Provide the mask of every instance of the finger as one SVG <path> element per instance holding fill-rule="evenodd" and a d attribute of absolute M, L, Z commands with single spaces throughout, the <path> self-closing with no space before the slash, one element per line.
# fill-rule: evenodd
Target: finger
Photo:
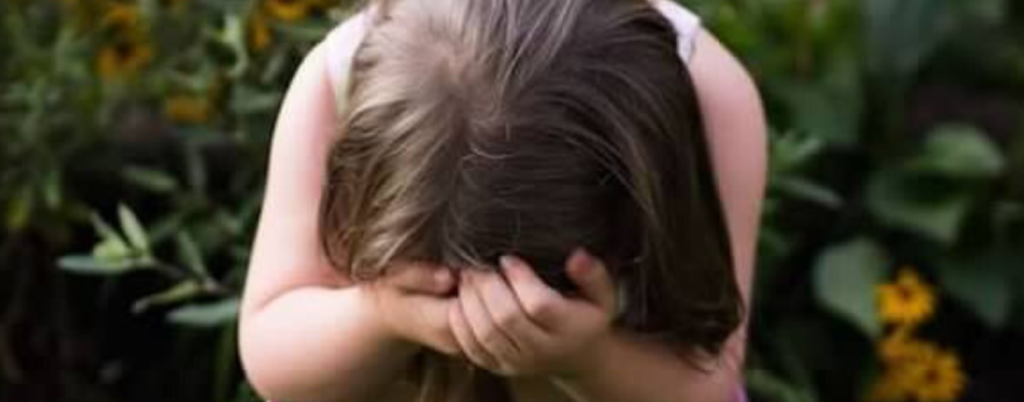
<path fill-rule="evenodd" d="M 520 302 L 508 283 L 499 275 L 495 273 L 479 274 L 475 280 L 475 286 L 471 287 L 482 301 L 493 322 L 506 335 L 520 356 L 526 351 L 544 343 L 546 336 L 542 329 L 528 317 Z"/>
<path fill-rule="evenodd" d="M 566 268 L 569 276 L 577 286 L 585 299 L 592 302 L 609 315 L 614 313 L 616 304 L 616 289 L 604 264 L 599 260 L 582 249 L 578 249 L 567 259 Z"/>
<path fill-rule="evenodd" d="M 530 319 L 539 326 L 547 330 L 555 326 L 559 317 L 560 309 L 565 300 L 559 293 L 544 283 L 524 261 L 512 256 L 504 256 L 499 259 L 510 286 Z"/>
<path fill-rule="evenodd" d="M 449 323 L 452 332 L 463 353 L 472 363 L 483 368 L 490 369 L 496 366 L 495 359 L 489 355 L 473 334 L 460 303 L 453 303 L 449 311 Z"/>
<path fill-rule="evenodd" d="M 388 272 L 383 279 L 389 285 L 408 292 L 436 295 L 444 295 L 452 292 L 456 284 L 453 273 L 448 268 L 422 263 L 409 263 L 396 266 L 392 271 Z"/>
<path fill-rule="evenodd" d="M 482 300 L 478 295 L 479 279 L 480 273 L 467 270 L 463 274 L 459 289 L 459 301 L 473 335 L 480 344 L 495 361 L 500 366 L 517 355 L 517 349 L 505 334 L 493 321 Z"/>

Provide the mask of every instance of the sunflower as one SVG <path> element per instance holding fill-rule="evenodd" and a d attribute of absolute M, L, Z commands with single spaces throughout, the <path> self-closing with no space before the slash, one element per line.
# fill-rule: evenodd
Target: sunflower
<path fill-rule="evenodd" d="M 885 363 L 892 365 L 917 358 L 919 356 L 932 352 L 938 348 L 936 345 L 926 341 L 912 338 L 907 327 L 899 327 L 878 344 L 878 354 Z"/>
<path fill-rule="evenodd" d="M 103 28 L 111 31 L 115 34 L 130 32 L 137 32 L 141 30 L 142 22 L 141 15 L 136 5 L 127 3 L 115 2 L 111 2 L 107 5 L 100 24 Z"/>
<path fill-rule="evenodd" d="M 255 12 L 249 18 L 247 26 L 247 33 L 249 46 L 256 51 L 261 51 L 267 48 L 270 44 L 272 40 L 272 34 L 265 16 L 260 12 Z"/>
<path fill-rule="evenodd" d="M 132 74 L 142 69 L 152 60 L 153 52 L 151 45 L 137 38 L 124 38 L 102 47 L 97 55 L 96 66 L 99 76 L 108 80 L 118 77 Z"/>
<path fill-rule="evenodd" d="M 206 97 L 195 95 L 173 95 L 164 102 L 164 115 L 171 121 L 179 123 L 187 123 L 191 124 L 202 123 L 208 121 L 210 117 L 212 109 L 211 101 Z"/>
<path fill-rule="evenodd" d="M 133 74 L 149 64 L 153 57 L 153 48 L 146 37 L 144 24 L 138 9 L 134 4 L 112 2 L 106 5 L 100 25 L 109 38 L 109 42 L 99 48 L 96 58 L 96 68 L 100 77 L 108 80 L 116 77 Z"/>
<path fill-rule="evenodd" d="M 929 318 L 934 312 L 936 300 L 932 287 L 924 282 L 914 270 L 908 267 L 903 267 L 899 272 L 895 283 L 880 284 L 877 290 L 879 313 L 883 321 L 887 323 L 910 325 L 915 325 Z"/>
<path fill-rule="evenodd" d="M 905 365 L 907 384 L 911 394 L 918 402 L 948 402 L 956 400 L 962 393 L 966 386 L 966 376 L 963 371 L 958 357 L 951 352 L 938 349 L 933 349 L 924 352 Z"/>
<path fill-rule="evenodd" d="M 311 11 L 312 2 L 305 0 L 266 0 L 262 3 L 263 8 L 270 17 L 286 22 L 295 21 L 306 17 Z"/>

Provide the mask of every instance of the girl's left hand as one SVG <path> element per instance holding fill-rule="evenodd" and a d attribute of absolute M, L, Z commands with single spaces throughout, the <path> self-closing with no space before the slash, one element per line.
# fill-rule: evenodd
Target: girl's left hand
<path fill-rule="evenodd" d="M 603 263 L 582 250 L 578 250 L 567 260 L 566 267 L 568 275 L 580 290 L 580 298 L 567 298 L 541 281 L 524 261 L 510 256 L 502 257 L 501 262 L 504 278 L 498 272 L 483 272 L 469 269 L 461 271 L 458 300 L 449 307 L 449 322 L 451 329 L 465 356 L 476 365 L 500 375 L 546 375 L 571 376 L 586 370 L 594 353 L 611 334 L 611 324 L 616 309 L 616 294 L 614 285 Z"/>

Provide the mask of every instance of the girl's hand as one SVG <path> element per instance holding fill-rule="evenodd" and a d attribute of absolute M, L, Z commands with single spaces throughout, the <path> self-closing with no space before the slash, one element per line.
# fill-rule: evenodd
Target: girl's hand
<path fill-rule="evenodd" d="M 568 259 L 566 268 L 569 276 L 581 291 L 581 298 L 566 298 L 540 280 L 526 263 L 514 257 L 502 257 L 501 262 L 504 278 L 497 273 L 467 270 L 461 271 L 458 302 L 450 306 L 449 317 L 451 329 L 463 352 L 474 364 L 500 375 L 549 375 L 570 376 L 583 372 L 588 365 L 588 357 L 611 333 L 611 325 L 616 305 L 615 288 L 603 264 L 580 249 Z"/>
<path fill-rule="evenodd" d="M 453 356 L 460 355 L 461 351 L 448 325 L 448 312 L 458 299 L 450 296 L 456 285 L 454 274 L 446 268 L 417 263 L 410 263 L 397 266 L 384 276 L 373 281 L 361 284 L 375 307 L 375 314 L 390 332 L 399 339 L 408 343 L 422 345 L 444 354 Z"/>

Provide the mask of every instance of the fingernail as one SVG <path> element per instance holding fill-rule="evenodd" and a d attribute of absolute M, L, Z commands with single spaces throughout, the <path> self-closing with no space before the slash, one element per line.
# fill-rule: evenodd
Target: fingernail
<path fill-rule="evenodd" d="M 589 253 L 583 248 L 578 248 L 573 252 L 568 265 L 577 271 L 577 273 L 586 274 L 590 272 L 593 263 L 593 259 Z"/>

